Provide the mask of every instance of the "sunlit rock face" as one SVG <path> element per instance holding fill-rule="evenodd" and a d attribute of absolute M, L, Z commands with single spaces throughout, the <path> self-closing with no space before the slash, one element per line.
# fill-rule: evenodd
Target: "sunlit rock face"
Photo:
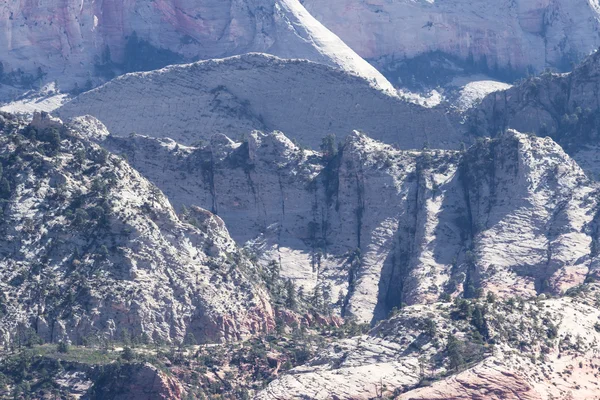
<path fill-rule="evenodd" d="M 391 86 L 378 72 L 311 16 L 297 0 L 227 0 L 223 1 L 211 0 L 103 0 L 65 0 L 35 1 L 5 1 L 0 7 L 0 52 L 5 74 L 12 73 L 10 81 L 15 84 L 33 81 L 58 79 L 61 87 L 72 88 L 76 82 L 79 86 L 122 72 L 153 69 L 173 63 L 241 54 L 251 51 L 264 52 L 288 58 L 305 58 L 351 71 L 367 78 L 380 88 L 391 90 Z"/>
<path fill-rule="evenodd" d="M 305 0 L 304 5 L 317 19 L 339 36 L 362 57 L 384 63 L 386 58 L 404 59 L 438 51 L 463 60 L 469 60 L 491 70 L 497 69 L 542 70 L 546 67 L 569 68 L 571 62 L 589 53 L 600 45 L 599 26 L 600 28 L 598 0 L 512 0 L 490 1 L 449 0 L 444 1 L 424 0 L 404 0 L 394 1 L 372 0 L 334 0 L 325 2 L 317 0 Z"/>

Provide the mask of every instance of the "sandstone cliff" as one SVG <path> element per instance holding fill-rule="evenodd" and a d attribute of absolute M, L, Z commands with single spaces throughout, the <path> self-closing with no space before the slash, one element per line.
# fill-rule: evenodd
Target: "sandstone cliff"
<path fill-rule="evenodd" d="M 250 133 L 251 129 L 270 130 L 281 130 L 304 145 L 316 148 L 324 136 L 332 132 L 343 138 L 354 129 L 363 130 L 379 140 L 399 144 L 404 148 L 421 148 L 427 140 L 430 145 L 445 148 L 457 147 L 458 141 L 454 127 L 443 110 L 429 109 L 405 102 L 396 97 L 389 96 L 374 88 L 362 78 L 323 65 L 305 61 L 281 59 L 263 54 L 250 54 L 242 56 L 169 67 L 154 72 L 129 74 L 118 78 L 94 90 L 81 95 L 58 110 L 59 115 L 66 118 L 88 114 L 93 115 L 103 122 L 114 135 L 124 136 L 134 132 L 156 137 L 168 137 L 187 145 L 221 132 L 235 138 Z"/>
<path fill-rule="evenodd" d="M 467 127 L 472 135 L 494 135 L 508 128 L 512 128 L 525 132 L 531 132 L 541 136 L 550 136 L 565 148 L 592 177 L 596 178 L 598 173 L 597 139 L 600 131 L 600 121 L 598 114 L 600 107 L 600 53 L 596 52 L 575 68 L 571 73 L 565 74 L 545 73 L 537 77 L 533 77 L 510 89 L 488 95 L 481 104 L 470 112 Z"/>
<path fill-rule="evenodd" d="M 305 0 L 304 5 L 313 15 L 363 57 L 372 60 L 379 66 L 384 68 L 395 61 L 431 53 L 441 53 L 456 59 L 477 64 L 482 71 L 514 69 L 524 74 L 529 68 L 539 72 L 548 66 L 564 70 L 570 68 L 569 63 L 586 56 L 600 45 L 600 6 L 596 0 L 504 0 L 498 1 L 486 0 L 474 2 L 469 0 L 435 1 L 418 0 L 382 1 L 357 1 L 337 0 L 326 2 L 315 0 Z"/>
<path fill-rule="evenodd" d="M 254 266 L 240 253 L 220 218 L 207 211 L 195 209 L 191 215 L 194 225 L 179 218 L 166 197 L 121 158 L 110 154 L 58 120 L 38 116 L 29 127 L 7 114 L 1 117 L 2 211 L 0 243 L 1 307 L 0 340 L 6 344 L 21 340 L 31 326 L 44 341 L 100 342 L 134 336 L 149 341 L 180 341 L 189 334 L 199 342 L 235 339 L 272 329 L 273 319 L 268 296 L 256 278 L 249 278 L 256 273 Z"/>
<path fill-rule="evenodd" d="M 199 148 L 182 146 L 170 140 L 158 140 L 141 136 L 126 138 L 110 137 L 100 143 L 113 151 L 125 155 L 134 166 L 165 192 L 178 209 L 196 204 L 217 214 L 225 221 L 233 238 L 265 263 L 275 260 L 281 265 L 282 275 L 293 280 L 308 291 L 316 287 L 331 287 L 333 307 L 344 315 L 368 321 L 384 318 L 390 310 L 403 304 L 430 303 L 446 295 L 472 297 L 483 291 L 491 291 L 503 296 L 560 293 L 579 284 L 596 271 L 597 211 L 596 186 L 555 142 L 512 131 L 496 139 L 482 141 L 464 152 L 435 150 L 403 151 L 356 133 L 348 137 L 338 153 L 329 157 L 299 148 L 279 132 L 268 134 L 255 132 L 243 143 L 236 143 L 222 135 L 213 137 L 210 144 Z"/>
<path fill-rule="evenodd" d="M 237 1 L 231 0 L 175 1 L 171 0 L 81 1 L 52 1 L 3 2 L 0 6 L 0 57 L 7 82 L 28 84 L 40 80 L 47 81 L 58 80 L 61 89 L 71 89 L 76 82 L 83 88 L 88 80 L 96 82 L 101 78 L 130 71 L 156 69 L 172 63 L 230 56 L 250 52 L 264 52 L 287 58 L 304 58 L 336 67 L 362 76 L 375 86 L 390 93 L 394 90 L 382 75 L 312 17 L 297 0 L 259 0 Z"/>

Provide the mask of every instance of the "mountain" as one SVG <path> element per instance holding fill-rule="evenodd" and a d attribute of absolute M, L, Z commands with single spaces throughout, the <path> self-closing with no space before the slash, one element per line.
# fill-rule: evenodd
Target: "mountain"
<path fill-rule="evenodd" d="M 315 0 L 305 0 L 303 3 L 309 12 L 335 33 L 361 56 L 371 61 L 382 70 L 389 69 L 390 76 L 398 75 L 407 76 L 401 68 L 409 68 L 411 64 L 402 64 L 402 60 L 413 59 L 417 60 L 422 56 L 430 56 L 429 61 L 424 59 L 428 74 L 440 73 L 436 69 L 457 68 L 445 64 L 457 62 L 465 66 L 471 65 L 481 72 L 499 73 L 512 71 L 525 75 L 528 70 L 540 72 L 549 67 L 565 70 L 570 69 L 570 62 L 576 62 L 600 46 L 600 6 L 597 0 L 545 0 L 541 1 L 523 0 L 480 1 L 474 2 L 468 0 L 420 1 L 404 0 L 391 2 L 381 1 L 355 1 L 337 0 L 326 2 Z M 411 73 L 418 76 L 422 73 L 417 64 Z M 446 60 L 439 64 L 439 55 L 445 56 Z"/>
<path fill-rule="evenodd" d="M 165 196 L 122 159 L 91 143 L 85 135 L 97 132 L 94 125 L 82 120 L 73 125 L 64 125 L 58 120 L 38 114 L 29 126 L 8 114 L 1 117 L 0 156 L 2 163 L 2 209 L 0 251 L 1 298 L 0 340 L 5 345 L 25 342 L 32 332 L 44 342 L 68 341 L 74 344 L 119 340 L 124 337 L 135 337 L 149 341 L 174 342 L 193 336 L 197 342 L 235 340 L 270 329 L 274 323 L 268 294 L 257 279 L 249 277 L 258 273 L 241 253 L 229 235 L 221 219 L 207 211 L 195 207 L 186 218 L 193 219 L 193 224 L 178 216 Z"/>
<path fill-rule="evenodd" d="M 581 283 L 596 271 L 596 241 L 597 187 L 562 149 L 549 138 L 543 139 L 511 131 L 495 139 L 481 141 L 466 151 L 421 150 L 399 150 L 356 132 L 348 137 L 337 152 L 335 145 L 324 155 L 301 149 L 280 132 L 268 134 L 254 132 L 243 142 L 235 142 L 222 135 L 215 135 L 205 147 L 185 147 L 173 141 L 139 136 L 106 138 L 100 143 L 110 150 L 125 157 L 167 195 L 178 210 L 196 205 L 210 210 L 223 218 L 233 238 L 266 265 L 274 259 L 281 267 L 281 276 L 291 279 L 307 293 L 317 289 L 327 291 L 337 313 L 366 322 L 384 319 L 392 309 L 407 304 L 430 303 L 449 296 L 475 297 L 482 292 L 492 292 L 502 297 L 517 295 L 527 297 L 543 293 L 559 294 Z"/>
<path fill-rule="evenodd" d="M 286 58 L 302 58 L 332 66 L 362 76 L 374 86 L 391 93 L 393 88 L 382 75 L 312 17 L 297 0 L 199 1 L 182 0 L 68 1 L 51 0 L 43 2 L 4 2 L 0 7 L 0 61 L 3 67 L 0 71 L 0 82 L 26 86 L 39 81 L 50 82 L 56 80 L 63 91 L 72 89 L 77 83 L 77 88 L 88 88 L 103 80 L 125 72 L 154 69 L 181 62 L 224 57 L 252 52 L 263 52 Z"/>
<path fill-rule="evenodd" d="M 304 145 L 317 148 L 322 138 L 331 133 L 342 137 L 357 129 L 365 131 L 375 138 L 400 145 L 405 148 L 422 148 L 425 143 L 442 147 L 458 147 L 457 129 L 449 116 L 441 109 L 430 109 L 406 102 L 397 97 L 385 94 L 360 77 L 321 64 L 300 60 L 286 60 L 263 54 L 248 54 L 229 58 L 168 67 L 157 71 L 127 74 L 91 91 L 82 94 L 56 111 L 59 116 L 67 118 L 89 114 L 101 120 L 114 135 L 123 136 L 136 133 L 157 137 L 167 136 L 183 144 L 189 144 L 208 139 L 214 134 L 223 133 L 233 137 L 247 135 L 252 129 L 269 130 L 280 130 Z"/>
<path fill-rule="evenodd" d="M 466 125 L 471 134 L 492 136 L 508 128 L 512 128 L 525 132 L 531 132 L 541 136 L 549 136 L 560 144 L 595 179 L 598 175 L 598 154 L 597 139 L 600 132 L 600 121 L 598 114 L 600 107 L 599 87 L 600 83 L 600 53 L 596 52 L 585 60 L 568 74 L 545 73 L 537 77 L 530 78 L 507 90 L 488 95 L 479 105 L 469 112 Z"/>
<path fill-rule="evenodd" d="M 553 140 L 510 131 L 462 150 L 400 150 L 355 131 L 339 146 L 329 138 L 321 153 L 301 148 L 280 132 L 253 132 L 241 143 L 217 134 L 204 146 L 185 146 L 170 139 L 141 136 L 111 136 L 101 122 L 87 115 L 65 124 L 47 115 L 37 115 L 31 124 L 3 113 L 1 188 L 3 200 L 2 318 L 3 342 L 31 347 L 7 353 L 0 370 L 15 391 L 20 378 L 35 383 L 48 373 L 62 393 L 111 396 L 116 388 L 136 399 L 149 379 L 156 383 L 151 393 L 175 398 L 195 393 L 226 394 L 230 399 L 255 393 L 258 398 L 368 398 L 385 395 L 403 398 L 470 398 L 477 393 L 494 398 L 536 398 L 549 395 L 592 395 L 597 296 L 597 186 Z M 69 342 L 74 349 L 66 354 L 38 342 Z M 192 346 L 199 343 L 249 339 L 245 344 Z M 67 357 L 68 369 L 55 368 L 55 360 Z M 129 350 L 112 350 L 105 344 L 117 342 Z M 170 343 L 184 341 L 185 347 L 162 349 Z M 18 357 L 34 357 L 25 365 Z"/>
<path fill-rule="evenodd" d="M 357 399 L 594 399 L 599 397 L 600 285 L 600 185 L 597 181 L 600 125 L 599 53 L 588 55 L 598 44 L 599 0 L 370 1 L 321 3 L 310 0 L 82 0 L 8 1 L 0 5 L 0 102 L 0 156 L 0 398 L 25 399 Z M 402 88 L 396 91 L 382 75 L 309 14 L 309 10 Z M 547 71 L 536 77 L 515 79 L 548 68 L 559 70 L 587 55 L 569 74 Z"/>

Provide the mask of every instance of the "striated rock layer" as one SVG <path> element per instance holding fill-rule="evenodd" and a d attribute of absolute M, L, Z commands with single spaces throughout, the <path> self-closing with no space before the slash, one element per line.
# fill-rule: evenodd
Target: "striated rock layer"
<path fill-rule="evenodd" d="M 233 138 L 249 134 L 252 129 L 280 130 L 303 144 L 316 148 L 323 137 L 332 132 L 343 137 L 355 129 L 363 130 L 375 138 L 391 143 L 399 143 L 405 148 L 420 148 L 428 141 L 430 145 L 445 148 L 458 147 L 456 130 L 443 110 L 424 108 L 384 94 L 359 77 L 320 64 L 297 60 L 285 60 L 263 54 L 251 54 L 242 56 L 171 67 L 152 72 L 127 74 L 80 96 L 60 108 L 56 113 L 65 118 L 90 114 L 101 120 L 114 135 L 124 136 L 134 132 L 156 137 L 169 137 L 188 145 L 222 132 Z"/>
<path fill-rule="evenodd" d="M 349 136 L 336 155 L 324 155 L 300 149 L 281 133 L 264 134 L 256 131 L 243 143 L 236 143 L 222 135 L 214 136 L 209 145 L 198 148 L 181 146 L 170 140 L 158 140 L 140 136 L 125 138 L 110 137 L 100 143 L 113 151 L 124 154 L 133 165 L 166 193 L 177 209 L 195 204 L 218 214 L 226 223 L 233 238 L 266 263 L 274 260 L 281 265 L 282 274 L 308 290 L 331 287 L 332 301 L 341 313 L 365 321 L 382 319 L 393 308 L 403 304 L 430 303 L 445 295 L 473 297 L 482 291 L 491 291 L 503 296 L 529 296 L 547 292 L 558 294 L 581 283 L 597 270 L 597 187 L 571 159 L 550 138 L 542 139 L 512 131 L 496 139 L 482 141 L 465 152 L 436 150 L 402 151 L 356 132 Z"/>
<path fill-rule="evenodd" d="M 374 327 L 368 334 L 335 342 L 303 366 L 294 368 L 273 381 L 257 395 L 258 399 L 357 399 L 390 398 L 402 400 L 423 400 L 512 399 L 516 400 L 567 399 L 596 399 L 598 395 L 597 370 L 600 360 L 596 348 L 600 338 L 600 334 L 596 328 L 600 314 L 596 306 L 599 298 L 598 285 L 583 286 L 582 293 L 571 297 L 525 301 L 516 297 L 506 302 L 478 300 L 466 307 L 440 303 L 427 306 L 409 306 Z"/>
<path fill-rule="evenodd" d="M 511 128 L 544 136 L 548 135 L 564 147 L 591 176 L 597 178 L 600 171 L 598 167 L 598 148 L 597 144 L 600 133 L 600 53 L 596 52 L 579 65 L 570 74 L 557 74 L 545 73 L 538 77 L 534 77 L 508 90 L 488 95 L 479 106 L 470 111 L 467 126 L 472 134 L 493 136 L 507 128 Z"/>
<path fill-rule="evenodd" d="M 383 76 L 310 15 L 298 0 L 201 0 L 104 0 L 63 1 L 51 0 L 42 2 L 26 1 L 11 1 L 0 4 L 0 52 L 5 74 L 20 70 L 32 75 L 32 79 L 57 80 L 62 89 L 69 89 L 76 83 L 82 85 L 96 74 L 152 69 L 176 62 L 223 57 L 250 52 L 264 52 L 287 58 L 303 58 L 326 64 L 360 75 L 377 87 L 391 93 L 392 87 Z"/>
<path fill-rule="evenodd" d="M 545 67 L 570 68 L 569 63 L 586 56 L 600 45 L 600 6 L 597 0 L 484 0 L 480 1 L 460 0 L 431 1 L 427 0 L 372 1 L 362 0 L 355 1 L 341 0 L 325 1 L 315 0 L 304 0 L 304 6 L 321 22 L 338 35 L 361 56 L 384 66 L 388 61 L 400 60 L 434 52 L 441 52 L 461 60 L 477 64 L 484 70 L 515 69 L 523 73 L 529 68 L 541 72 Z"/>

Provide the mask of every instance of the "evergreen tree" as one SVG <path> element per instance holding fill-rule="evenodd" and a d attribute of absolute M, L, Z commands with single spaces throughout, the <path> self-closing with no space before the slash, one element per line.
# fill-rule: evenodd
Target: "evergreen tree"
<path fill-rule="evenodd" d="M 323 306 L 323 298 L 321 290 L 319 286 L 317 284 L 314 289 L 312 294 L 310 300 L 311 305 L 317 310 L 322 310 Z"/>
<path fill-rule="evenodd" d="M 321 152 L 322 150 L 324 161 L 328 161 L 334 158 L 337 154 L 337 150 L 335 144 L 336 138 L 335 134 L 330 134 L 323 138 L 320 146 Z"/>
<path fill-rule="evenodd" d="M 123 351 L 120 357 L 127 361 L 131 361 L 135 359 L 135 354 L 130 346 L 125 346 Z"/>
<path fill-rule="evenodd" d="M 294 284 L 290 279 L 288 279 L 285 284 L 286 296 L 286 307 L 292 310 L 295 310 L 297 306 L 296 291 Z"/>
<path fill-rule="evenodd" d="M 9 181 L 4 177 L 0 180 L 0 197 L 5 199 L 9 198 L 11 193 L 11 189 Z"/>
<path fill-rule="evenodd" d="M 328 310 L 331 303 L 331 293 L 332 289 L 330 284 L 327 284 L 323 286 L 322 292 L 323 302 L 323 307 Z"/>
<path fill-rule="evenodd" d="M 488 340 L 488 333 L 487 324 L 485 318 L 485 311 L 481 305 L 476 305 L 473 312 L 472 324 L 483 337 L 484 339 Z"/>
<path fill-rule="evenodd" d="M 60 353 L 68 353 L 69 351 L 69 346 L 66 342 L 62 341 L 60 341 L 57 346 L 57 351 Z"/>
<path fill-rule="evenodd" d="M 183 342 L 185 346 L 193 346 L 197 345 L 197 342 L 195 336 L 192 332 L 187 332 L 184 339 L 184 342 Z"/>
<path fill-rule="evenodd" d="M 341 307 L 344 305 L 345 301 L 345 294 L 343 290 L 341 290 L 338 292 L 338 296 L 336 304 Z"/>
<path fill-rule="evenodd" d="M 449 365 L 451 369 L 456 370 L 460 368 L 464 365 L 464 361 L 462 345 L 458 339 L 452 334 L 448 334 L 447 344 L 446 348 L 446 352 L 449 359 Z"/>

